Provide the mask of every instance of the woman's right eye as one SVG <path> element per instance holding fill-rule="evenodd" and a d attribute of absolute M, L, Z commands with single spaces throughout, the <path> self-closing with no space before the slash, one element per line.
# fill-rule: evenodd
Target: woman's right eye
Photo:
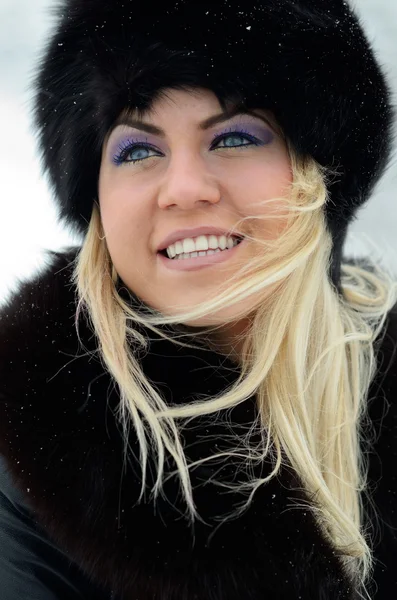
<path fill-rule="evenodd" d="M 149 150 L 153 150 L 153 147 L 151 145 L 140 142 L 141 143 L 132 143 L 128 145 L 119 152 L 113 159 L 114 163 L 117 165 L 132 163 L 134 164 L 151 157 L 139 157 L 139 153 L 141 153 Z M 129 158 L 133 153 L 138 154 L 138 157 L 133 158 Z"/>

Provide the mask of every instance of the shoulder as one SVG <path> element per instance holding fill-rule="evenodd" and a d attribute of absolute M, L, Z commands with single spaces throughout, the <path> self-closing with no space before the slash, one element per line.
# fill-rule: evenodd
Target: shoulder
<path fill-rule="evenodd" d="M 27 280 L 19 283 L 9 299 L 0 308 L 0 455 L 4 456 L 17 479 L 22 482 L 27 472 L 31 474 L 32 470 L 26 468 L 26 461 L 34 460 L 37 465 L 45 459 L 44 451 L 50 453 L 58 439 L 70 437 L 76 426 L 76 419 L 87 395 L 87 386 L 98 374 L 98 366 L 94 360 L 90 362 L 86 352 L 81 352 L 75 329 L 75 293 L 70 281 L 76 249 L 65 252 L 49 252 L 48 263 L 39 273 Z M 85 349 L 90 350 L 84 323 L 79 328 Z M 77 423 L 87 427 L 82 414 Z M 29 481 L 20 486 L 24 489 L 32 487 Z"/>
<path fill-rule="evenodd" d="M 17 278 L 14 288 L 9 296 L 0 306 L 0 334 L 3 339 L 6 332 L 12 332 L 16 334 L 21 326 L 26 326 L 47 315 L 46 311 L 53 312 L 55 307 L 58 311 L 68 300 L 67 293 L 70 288 L 70 276 L 78 248 L 73 247 L 62 252 L 47 250 L 40 270 L 33 275 L 25 279 Z"/>
<path fill-rule="evenodd" d="M 12 293 L 0 307 L 0 377 L 1 383 L 0 400 L 9 392 L 20 389 L 20 397 L 34 378 L 43 379 L 43 373 L 38 372 L 38 363 L 57 366 L 63 348 L 67 353 L 74 341 L 75 292 L 70 280 L 78 248 L 72 248 L 63 252 L 48 251 L 41 269 L 28 279 L 18 280 Z"/>
<path fill-rule="evenodd" d="M 364 421 L 362 441 L 364 453 L 368 460 L 367 478 L 369 498 L 363 498 L 367 516 L 367 524 L 371 534 L 376 562 L 374 576 L 377 582 L 385 586 L 394 584 L 395 580 L 393 567 L 390 557 L 396 554 L 396 542 L 395 531 L 397 527 L 396 507 L 397 491 L 396 465 L 397 453 L 397 305 L 395 305 L 388 314 L 382 334 L 376 342 L 377 351 L 376 356 L 377 369 L 368 394 L 368 420 Z"/>

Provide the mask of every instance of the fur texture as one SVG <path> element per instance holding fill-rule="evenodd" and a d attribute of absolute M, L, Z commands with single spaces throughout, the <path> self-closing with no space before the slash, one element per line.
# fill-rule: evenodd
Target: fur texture
<path fill-rule="evenodd" d="M 215 516 L 229 512 L 241 499 L 210 482 L 211 475 L 230 478 L 235 469 L 230 462 L 220 470 L 209 462 L 191 473 L 197 507 L 206 524 L 197 521 L 194 535 L 179 511 L 183 510 L 174 478 L 165 483 L 166 498 L 160 498 L 155 508 L 148 494 L 143 503 L 135 503 L 140 489 L 140 476 L 133 431 L 126 469 L 123 473 L 122 437 L 114 414 L 119 399 L 106 371 L 97 359 L 86 355 L 79 345 L 74 325 L 75 299 L 70 283 L 71 263 L 77 249 L 72 248 L 65 253 L 52 253 L 48 265 L 35 278 L 22 284 L 0 311 L 0 452 L 5 458 L 12 478 L 50 537 L 83 569 L 92 582 L 114 592 L 124 600 L 254 600 L 343 599 L 356 600 L 334 551 L 316 526 L 309 511 L 292 507 L 292 499 L 304 498 L 291 472 L 284 468 L 279 479 L 259 488 L 249 509 L 238 518 L 220 525 Z M 397 528 L 396 504 L 397 484 L 394 462 L 397 454 L 397 384 L 394 354 L 397 336 L 397 313 L 392 311 L 379 355 L 379 371 L 370 393 L 370 414 L 377 440 L 371 450 L 370 480 L 374 489 L 374 501 L 380 516 L 380 527 L 374 532 L 375 542 L 377 600 L 389 600 L 397 594 L 395 567 L 397 539 L 392 527 Z M 154 337 L 148 353 L 141 358 L 145 372 L 160 387 L 169 402 L 183 402 L 197 394 L 214 393 L 232 383 L 236 375 L 234 364 L 216 353 L 181 348 Z M 187 455 L 192 459 L 212 454 L 215 446 L 226 431 L 225 417 L 217 416 L 197 422 L 185 434 Z M 252 397 L 229 414 L 232 425 L 237 431 L 251 424 L 256 408 Z M 84 319 L 80 321 L 80 337 L 88 350 L 95 349 L 94 339 Z M 262 472 L 268 472 L 269 465 L 263 465 Z"/>
<path fill-rule="evenodd" d="M 237 95 L 247 106 L 271 109 L 298 152 L 313 156 L 320 164 L 337 169 L 340 174 L 328 184 L 331 195 L 327 208 L 328 224 L 334 240 L 334 253 L 330 277 L 339 286 L 341 253 L 347 225 L 357 209 L 368 197 L 387 163 L 391 146 L 392 113 L 389 89 L 360 23 L 345 0 L 222 0 L 206 2 L 164 0 L 156 5 L 140 0 L 61 0 L 57 8 L 58 24 L 44 55 L 36 80 L 35 118 L 44 167 L 49 173 L 61 217 L 79 233 L 86 233 L 93 202 L 97 197 L 97 185 L 102 144 L 110 127 L 126 107 L 148 109 L 159 90 L 179 83 L 210 88 L 221 98 Z"/>

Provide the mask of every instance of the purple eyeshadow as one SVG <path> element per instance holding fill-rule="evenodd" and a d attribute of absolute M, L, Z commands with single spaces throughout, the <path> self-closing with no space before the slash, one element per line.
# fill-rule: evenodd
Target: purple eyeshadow
<path fill-rule="evenodd" d="M 265 144 L 267 144 L 273 141 L 275 136 L 272 131 L 268 128 L 255 125 L 251 124 L 247 124 L 244 128 L 247 133 L 249 133 L 257 138 Z"/>
<path fill-rule="evenodd" d="M 266 145 L 272 142 L 275 136 L 269 128 L 264 127 L 251 123 L 236 123 L 229 126 L 225 129 L 221 131 L 217 131 L 213 136 L 211 144 L 218 138 L 227 134 L 245 134 L 250 135 L 258 140 L 258 145 Z M 121 164 L 120 157 L 127 149 L 131 148 L 134 144 L 151 145 L 156 147 L 156 144 L 145 135 L 129 135 L 125 133 L 113 142 L 110 148 L 110 154 L 112 162 L 118 166 Z"/>
<path fill-rule="evenodd" d="M 250 122 L 245 124 L 241 122 L 229 125 L 226 129 L 216 132 L 213 136 L 213 141 L 219 136 L 228 133 L 246 133 L 257 138 L 257 139 L 265 144 L 270 143 L 275 137 L 273 133 L 270 128 L 262 127 Z"/>
<path fill-rule="evenodd" d="M 147 136 L 130 136 L 126 135 L 119 139 L 115 140 L 110 149 L 110 155 L 112 160 L 115 164 L 119 164 L 118 159 L 120 155 L 124 150 L 130 146 L 135 143 L 149 144 Z"/>

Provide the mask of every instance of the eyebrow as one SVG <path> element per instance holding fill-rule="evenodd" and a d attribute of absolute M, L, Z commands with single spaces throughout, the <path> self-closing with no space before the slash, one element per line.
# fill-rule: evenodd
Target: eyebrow
<path fill-rule="evenodd" d="M 272 124 L 270 122 L 265 116 L 257 114 L 252 110 L 240 107 L 237 107 L 232 110 L 226 111 L 212 116 L 199 123 L 198 126 L 200 130 L 204 131 L 216 124 L 229 120 L 238 115 L 250 115 L 263 120 L 268 125 L 273 128 Z M 152 124 L 137 119 L 133 119 L 129 114 L 122 114 L 116 121 L 111 129 L 112 132 L 117 126 L 124 125 L 138 129 L 161 137 L 165 137 L 165 132 L 160 128 Z"/>

